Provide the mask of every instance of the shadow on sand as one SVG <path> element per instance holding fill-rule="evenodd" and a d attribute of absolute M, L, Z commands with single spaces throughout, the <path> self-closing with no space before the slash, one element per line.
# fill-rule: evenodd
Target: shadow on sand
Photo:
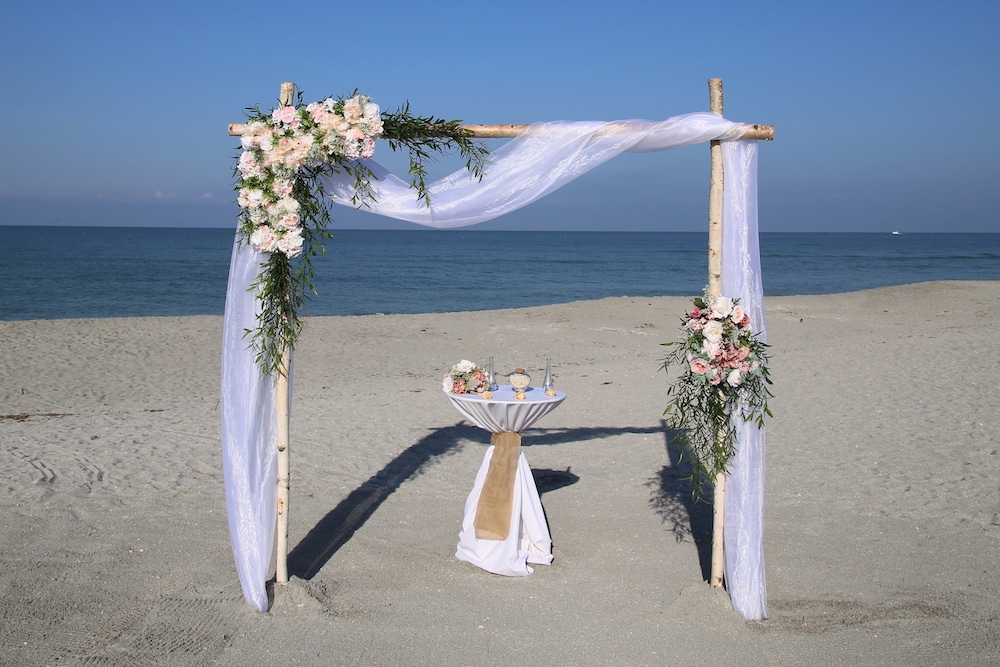
<path fill-rule="evenodd" d="M 405 481 L 424 473 L 444 456 L 457 453 L 466 441 L 482 441 L 486 435 L 482 430 L 463 421 L 433 431 L 409 447 L 347 496 L 322 518 L 288 554 L 288 575 L 310 581 Z M 591 427 L 563 429 L 529 429 L 523 443 L 526 448 L 580 442 L 638 433 L 664 433 L 670 461 L 650 483 L 654 494 L 649 503 L 663 518 L 679 541 L 692 538 L 697 545 L 703 573 L 707 580 L 710 563 L 711 535 L 711 505 L 691 502 L 691 485 L 682 479 L 690 473 L 690 467 L 681 462 L 680 451 L 673 442 L 677 433 L 658 427 L 632 428 L 610 428 Z M 533 469 L 532 473 L 540 495 L 577 483 L 580 477 L 567 470 Z"/>
<path fill-rule="evenodd" d="M 706 484 L 701 502 L 695 502 L 692 495 L 693 485 L 690 479 L 692 468 L 682 448 L 681 431 L 668 429 L 664 421 L 662 430 L 669 464 L 662 467 L 657 476 L 648 485 L 654 490 L 650 504 L 669 526 L 677 541 L 692 541 L 696 546 L 703 578 L 706 582 L 710 579 L 713 520 L 713 486 Z"/>

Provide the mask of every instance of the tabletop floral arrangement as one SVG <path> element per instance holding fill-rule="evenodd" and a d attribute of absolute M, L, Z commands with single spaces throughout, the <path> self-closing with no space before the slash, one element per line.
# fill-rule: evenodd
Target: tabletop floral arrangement
<path fill-rule="evenodd" d="M 737 300 L 722 296 L 714 298 L 695 298 L 693 307 L 682 319 L 683 341 L 662 344 L 673 348 L 663 362 L 663 369 L 679 366 L 682 372 L 667 392 L 671 400 L 664 413 L 671 428 L 680 429 L 693 469 L 691 478 L 696 499 L 702 496 L 704 484 L 727 470 L 730 461 L 735 454 L 736 429 L 731 416 L 737 415 L 762 427 L 765 415 L 771 417 L 766 401 L 770 397 L 767 346 L 753 331 L 750 319 Z"/>
<path fill-rule="evenodd" d="M 240 236 L 257 250 L 269 254 L 252 288 L 258 289 L 261 304 L 257 330 L 251 333 L 258 366 L 268 374 L 279 370 L 282 351 L 292 349 L 302 328 L 299 312 L 308 292 L 315 292 L 310 257 L 324 253 L 324 240 L 329 239 L 330 205 L 318 177 L 343 171 L 355 179 L 355 204 L 370 201 L 372 172 L 361 159 L 373 157 L 377 139 L 384 139 L 392 150 L 406 149 L 409 155 L 411 182 L 418 198 L 430 204 L 424 164 L 435 154 L 457 150 L 474 176 L 482 178 L 489 149 L 482 143 L 473 141 L 458 121 L 412 115 L 408 104 L 393 112 L 383 112 L 375 102 L 356 92 L 347 98 L 331 98 L 303 105 L 301 92 L 295 104 L 282 105 L 267 114 L 254 107 L 247 109 L 248 120 L 241 138 L 241 151 L 235 169 Z"/>
<path fill-rule="evenodd" d="M 446 393 L 465 394 L 481 394 L 488 390 L 489 380 L 487 373 L 480 367 L 470 360 L 462 360 L 456 364 L 443 377 L 443 389 Z"/>

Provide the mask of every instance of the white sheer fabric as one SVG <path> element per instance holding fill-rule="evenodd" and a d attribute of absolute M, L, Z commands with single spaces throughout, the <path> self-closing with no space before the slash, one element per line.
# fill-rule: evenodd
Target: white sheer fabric
<path fill-rule="evenodd" d="M 430 185 L 432 207 L 416 199 L 414 190 L 373 161 L 366 162 L 379 179 L 372 184 L 376 202 L 365 208 L 378 214 L 437 228 L 466 226 L 493 219 L 529 204 L 624 151 L 654 151 L 671 149 L 717 139 L 723 140 L 727 184 L 724 217 L 725 237 L 723 291 L 728 296 L 740 296 L 755 322 L 764 330 L 756 231 L 756 143 L 734 141 L 749 127 L 709 113 L 692 113 L 663 121 L 563 122 L 535 124 L 493 154 L 485 177 L 480 183 L 463 169 Z M 235 245 L 231 267 L 225 319 L 222 376 L 222 443 L 229 524 L 237 568 L 247 601 L 262 612 L 267 606 L 265 585 L 273 544 L 276 497 L 276 454 L 274 450 L 274 381 L 260 376 L 243 332 L 256 326 L 256 295 L 247 291 L 258 272 L 263 256 L 245 246 Z M 741 427 L 727 501 L 727 583 L 737 612 L 749 620 L 766 616 L 762 548 L 764 432 L 749 434 Z M 325 185 L 336 203 L 350 206 L 354 181 L 341 174 L 326 179 Z"/>
<path fill-rule="evenodd" d="M 726 481 L 724 542 L 726 586 L 735 609 L 739 615 L 749 620 L 764 620 L 767 616 L 766 586 L 764 569 L 763 536 L 765 458 L 765 430 L 737 417 L 737 452 Z M 738 298 L 749 316 L 755 330 L 766 343 L 766 328 L 759 256 L 757 206 L 757 142 L 727 142 L 722 144 L 725 180 L 723 203 L 723 253 L 722 294 Z"/>
<path fill-rule="evenodd" d="M 491 155 L 486 177 L 479 181 L 466 170 L 460 170 L 432 184 L 429 189 L 432 205 L 428 207 L 416 198 L 410 185 L 372 161 L 364 161 L 378 178 L 372 189 L 375 201 L 367 205 L 352 205 L 354 178 L 346 174 L 337 174 L 323 180 L 335 203 L 435 228 L 462 227 L 493 219 L 531 203 L 623 152 L 646 152 L 673 149 L 718 138 L 735 139 L 744 133 L 747 126 L 729 121 L 711 113 L 692 113 L 657 122 L 637 120 L 606 122 L 554 122 L 534 124 Z"/>
<path fill-rule="evenodd" d="M 249 289 L 266 257 L 248 245 L 236 242 L 233 249 L 225 310 L 222 357 L 221 434 L 225 492 L 230 536 L 238 573 L 246 600 L 259 611 L 267 611 L 268 603 L 265 585 L 270 565 L 275 530 L 277 495 L 277 452 L 275 446 L 275 379 L 261 375 L 243 332 L 255 329 L 258 310 L 257 293 Z"/>

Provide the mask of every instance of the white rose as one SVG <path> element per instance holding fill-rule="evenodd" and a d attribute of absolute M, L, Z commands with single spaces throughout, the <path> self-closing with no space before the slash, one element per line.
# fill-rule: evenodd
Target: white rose
<path fill-rule="evenodd" d="M 723 334 L 723 324 L 717 320 L 712 320 L 706 323 L 702 331 L 703 334 L 707 340 L 714 343 L 718 343 L 721 339 Z"/>
<path fill-rule="evenodd" d="M 456 365 L 456 369 L 461 373 L 468 373 L 472 371 L 475 367 L 475 363 L 471 361 L 467 360 L 462 360 Z"/>
<path fill-rule="evenodd" d="M 731 299 L 723 296 L 714 300 L 711 305 L 711 317 L 718 319 L 723 319 L 729 316 L 732 312 L 733 304 Z"/>
<path fill-rule="evenodd" d="M 363 114 L 361 106 L 361 101 L 357 95 L 345 101 L 343 107 L 343 114 L 346 119 L 350 121 L 355 122 L 361 119 Z"/>
<path fill-rule="evenodd" d="M 237 201 L 239 206 L 242 208 L 249 208 L 251 205 L 249 194 L 250 190 L 246 188 L 242 188 L 239 192 Z"/>
<path fill-rule="evenodd" d="M 258 146 L 262 151 L 267 152 L 271 151 L 273 147 L 273 140 L 274 138 L 272 132 L 263 132 L 259 135 L 258 142 Z"/>
<path fill-rule="evenodd" d="M 735 387 L 739 386 L 742 382 L 742 377 L 740 371 L 737 369 L 733 369 L 729 374 L 727 378 L 727 382 L 730 386 Z"/>
<path fill-rule="evenodd" d="M 264 192 L 258 189 L 247 189 L 247 199 L 250 206 L 256 206 L 258 207 L 264 205 L 265 201 Z"/>
<path fill-rule="evenodd" d="M 277 202 L 274 208 L 277 215 L 293 214 L 297 214 L 300 209 L 300 204 L 294 197 L 284 197 Z"/>

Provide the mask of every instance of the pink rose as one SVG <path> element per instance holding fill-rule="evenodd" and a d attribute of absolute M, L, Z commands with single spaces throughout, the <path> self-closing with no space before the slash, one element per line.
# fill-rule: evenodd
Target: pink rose
<path fill-rule="evenodd" d="M 737 305 L 733 309 L 731 316 L 732 321 L 737 325 L 740 324 L 745 314 L 741 306 Z"/>
<path fill-rule="evenodd" d="M 312 103 L 307 106 L 307 110 L 311 116 L 317 123 L 321 123 L 325 119 L 329 112 L 327 110 L 324 106 L 318 103 Z"/>
<path fill-rule="evenodd" d="M 297 118 L 297 113 L 295 107 L 291 106 L 286 106 L 274 110 L 272 113 L 272 117 L 275 122 L 281 124 L 286 124 L 291 125 Z"/>
<path fill-rule="evenodd" d="M 695 358 L 691 360 L 690 365 L 691 371 L 696 374 L 701 375 L 705 374 L 709 369 L 709 364 L 706 360 L 699 358 Z"/>
<path fill-rule="evenodd" d="M 288 257 L 292 258 L 296 257 L 302 253 L 303 237 L 296 235 L 291 235 L 278 239 L 276 245 L 277 249 Z"/>
<path fill-rule="evenodd" d="M 375 143 L 373 139 L 368 137 L 362 141 L 361 156 L 362 158 L 369 159 L 373 157 L 375 152 Z"/>

